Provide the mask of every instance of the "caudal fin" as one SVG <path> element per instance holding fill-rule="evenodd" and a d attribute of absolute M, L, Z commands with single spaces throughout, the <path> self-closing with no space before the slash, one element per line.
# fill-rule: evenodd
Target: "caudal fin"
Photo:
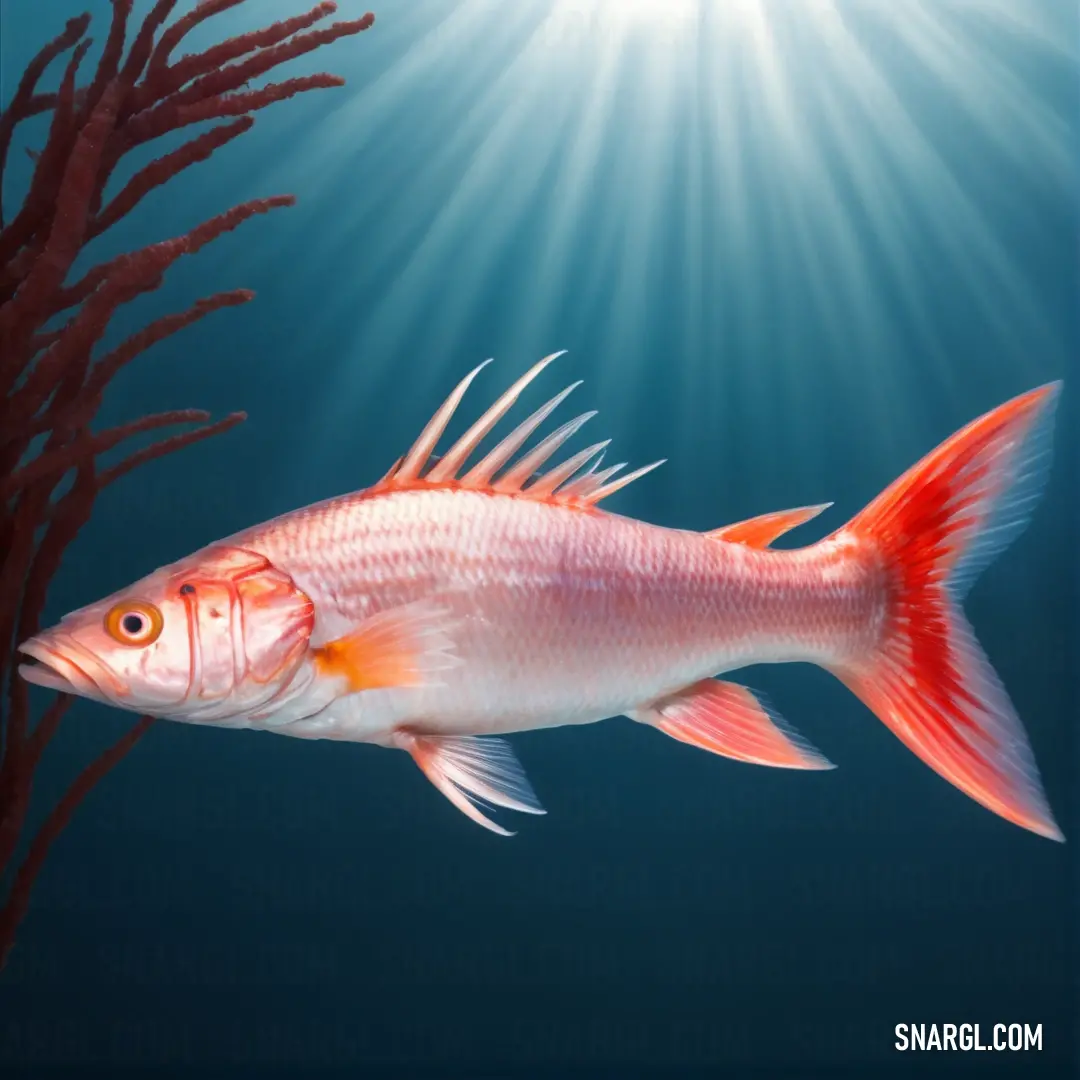
<path fill-rule="evenodd" d="M 961 600 L 977 575 L 1022 531 L 1044 483 L 1049 464 L 1054 407 L 1062 384 L 1055 383 L 1019 396 L 964 427 L 903 475 L 836 535 L 873 547 L 884 573 L 887 601 L 881 635 L 872 653 L 832 670 L 908 747 L 951 783 L 1000 816 L 1045 837 L 1064 840 L 1047 803 L 1027 737 L 1002 685 L 987 660 L 961 610 Z"/>

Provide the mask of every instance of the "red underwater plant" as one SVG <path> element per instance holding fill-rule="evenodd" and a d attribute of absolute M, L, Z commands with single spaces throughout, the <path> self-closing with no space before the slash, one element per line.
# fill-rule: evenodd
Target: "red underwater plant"
<path fill-rule="evenodd" d="M 112 21 L 96 70 L 87 85 L 77 86 L 79 69 L 90 46 L 88 14 L 72 20 L 30 63 L 0 120 L 0 194 L 15 127 L 28 118 L 51 112 L 51 123 L 23 204 L 9 221 L 0 210 L 0 693 L 7 691 L 0 729 L 0 875 L 11 872 L 0 913 L 0 967 L 7 958 L 47 851 L 90 789 L 132 748 L 153 721 L 142 717 L 119 741 L 83 770 L 46 818 L 15 871 L 36 769 L 71 700 L 59 694 L 36 724 L 32 724 L 26 683 L 16 675 L 15 645 L 38 630 L 48 588 L 65 550 L 88 519 L 97 493 L 134 467 L 226 430 L 245 418 L 240 412 L 212 422 L 204 411 L 188 409 L 145 416 L 106 430 L 91 430 L 105 389 L 120 369 L 151 346 L 220 308 L 242 304 L 254 295 L 241 289 L 206 296 L 184 311 L 157 319 L 103 355 L 93 353 L 119 306 L 160 287 L 167 268 L 251 217 L 294 202 L 290 195 L 246 201 L 181 235 L 105 261 L 69 281 L 74 263 L 89 243 L 133 210 L 146 196 L 252 127 L 254 111 L 304 91 L 341 85 L 342 79 L 323 73 L 250 88 L 248 83 L 287 61 L 372 26 L 374 15 L 311 29 L 336 11 L 336 3 L 321 2 L 305 14 L 232 38 L 197 53 L 173 57 L 189 32 L 212 16 L 240 5 L 245 0 L 204 0 L 166 27 L 178 0 L 157 0 L 140 26 L 130 26 L 133 0 L 112 0 Z M 105 191 L 123 157 L 136 148 L 191 124 L 230 117 L 140 169 L 108 199 Z M 151 443 L 105 468 L 98 458 L 133 436 L 178 425 L 195 425 Z M 50 63 L 70 53 L 57 92 L 40 92 L 37 85 Z"/>

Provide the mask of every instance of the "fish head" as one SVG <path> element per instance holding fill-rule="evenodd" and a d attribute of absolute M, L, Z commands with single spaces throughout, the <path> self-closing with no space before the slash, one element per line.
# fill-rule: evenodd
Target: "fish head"
<path fill-rule="evenodd" d="M 125 589 L 65 616 L 57 625 L 24 641 L 18 649 L 34 662 L 20 665 L 19 673 L 30 683 L 150 715 L 194 722 L 209 722 L 241 716 L 262 706 L 287 687 L 304 658 L 315 619 L 314 603 L 290 578 L 259 553 L 238 547 L 214 546 L 158 570 Z"/>

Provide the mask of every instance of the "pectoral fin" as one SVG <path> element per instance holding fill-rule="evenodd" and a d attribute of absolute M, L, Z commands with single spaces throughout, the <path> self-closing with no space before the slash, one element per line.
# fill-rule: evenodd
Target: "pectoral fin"
<path fill-rule="evenodd" d="M 408 751 L 425 775 L 450 802 L 473 821 L 501 836 L 515 835 L 488 818 L 478 807 L 484 803 L 532 814 L 545 813 L 510 745 L 502 739 L 470 736 L 433 736 L 401 732 L 397 737 L 397 745 Z"/>
<path fill-rule="evenodd" d="M 801 769 L 829 769 L 835 767 L 747 688 L 728 682 L 706 679 L 629 715 L 639 722 L 650 724 L 676 739 L 735 760 L 778 767 Z"/>
<path fill-rule="evenodd" d="M 355 693 L 363 690 L 430 685 L 437 680 L 437 673 L 456 666 L 458 661 L 454 651 L 453 632 L 458 622 L 450 617 L 449 609 L 427 602 L 418 602 L 380 612 L 368 618 L 349 634 L 311 650 L 318 677 L 345 681 L 345 693 Z"/>

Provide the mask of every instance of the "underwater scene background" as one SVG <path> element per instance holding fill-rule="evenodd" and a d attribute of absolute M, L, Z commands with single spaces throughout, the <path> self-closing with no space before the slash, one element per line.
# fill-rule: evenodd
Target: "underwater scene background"
<path fill-rule="evenodd" d="M 292 191 L 299 205 L 254 221 L 171 271 L 163 288 L 121 313 L 108 340 L 215 289 L 253 287 L 259 297 L 159 345 L 109 388 L 102 423 L 188 406 L 250 414 L 240 428 L 140 469 L 104 493 L 53 584 L 46 622 L 238 528 L 380 478 L 463 374 L 493 355 L 454 431 L 544 353 L 568 349 L 514 416 L 580 377 L 575 403 L 600 410 L 588 434 L 613 439 L 614 460 L 669 462 L 611 500 L 614 511 L 699 531 L 774 509 L 833 500 L 810 539 L 840 525 L 945 435 L 1016 393 L 1064 377 L 1051 479 L 1029 529 L 980 579 L 967 613 L 1028 730 L 1052 807 L 1070 843 L 1058 846 L 999 820 L 934 775 L 828 674 L 799 664 L 744 673 L 839 769 L 805 774 L 740 765 L 686 747 L 625 719 L 512 739 L 548 814 L 500 840 L 455 813 L 403 753 L 161 723 L 93 793 L 53 851 L 0 987 L 0 1075 L 219 1076 L 937 1076 L 965 1070 L 1020 1077 L 1076 1075 L 1077 1035 L 1077 489 L 1078 479 L 1078 9 L 1063 0 L 379 0 L 373 30 L 296 61 L 288 72 L 337 71 L 348 85 L 277 105 L 241 140 L 149 200 L 107 239 L 118 251 L 176 234 L 239 200 Z M 83 8 L 107 26 L 105 0 L 0 0 L 0 102 L 41 44 Z M 1041 1023 L 1041 1053 L 897 1052 L 897 1023 Z M 40 814 L 82 764 L 131 724 L 130 716 L 78 701 L 37 779 Z M 222 13 L 192 36 L 192 48 L 300 11 L 294 0 L 259 0 Z M 16 147 L 7 197 L 24 191 L 33 163 Z"/>

